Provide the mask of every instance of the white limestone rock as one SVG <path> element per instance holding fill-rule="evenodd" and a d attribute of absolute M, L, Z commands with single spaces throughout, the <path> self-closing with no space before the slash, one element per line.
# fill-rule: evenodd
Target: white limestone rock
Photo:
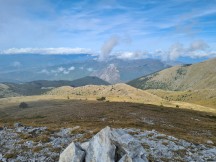
<path fill-rule="evenodd" d="M 128 155 L 127 154 L 123 156 L 118 162 L 133 162 L 132 158 Z"/>
<path fill-rule="evenodd" d="M 122 155 L 126 154 L 131 157 L 134 162 L 136 161 L 142 162 L 146 162 L 148 161 L 146 157 L 145 158 L 146 152 L 140 143 L 140 142 L 123 130 L 121 129 L 116 129 L 111 132 L 111 139 L 112 141 L 116 146 L 120 153 L 120 156 L 124 156 Z"/>
<path fill-rule="evenodd" d="M 98 133 L 89 141 L 89 145 L 86 151 L 86 156 L 85 161 L 88 162 L 114 162 L 115 160 L 115 149 L 116 149 L 115 145 L 112 144 L 110 138 L 111 129 L 108 127 L 107 127 L 103 129 Z"/>
<path fill-rule="evenodd" d="M 77 143 L 76 145 L 73 141 L 60 155 L 60 157 L 59 162 L 83 162 L 85 157 L 85 153 Z"/>

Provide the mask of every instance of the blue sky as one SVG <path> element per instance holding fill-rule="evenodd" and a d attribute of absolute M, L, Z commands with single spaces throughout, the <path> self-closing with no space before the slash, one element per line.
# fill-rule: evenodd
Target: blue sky
<path fill-rule="evenodd" d="M 53 54 L 60 53 L 64 54 L 73 53 L 91 53 L 94 55 L 100 55 L 101 60 L 105 59 L 111 55 L 115 55 L 119 58 L 129 59 L 134 58 L 159 57 L 163 59 L 174 60 L 182 56 L 194 58 L 201 57 L 216 57 L 216 44 L 215 40 L 216 32 L 216 0 L 108 0 L 82 0 L 84 1 L 74 0 L 0 0 L 0 49 L 1 53 L 9 54 L 24 53 L 40 53 Z"/>

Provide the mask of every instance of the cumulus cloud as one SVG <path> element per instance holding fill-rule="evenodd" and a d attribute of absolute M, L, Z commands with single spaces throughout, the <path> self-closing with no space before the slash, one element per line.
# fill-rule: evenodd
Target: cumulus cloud
<path fill-rule="evenodd" d="M 93 53 L 90 49 L 80 48 L 69 48 L 61 47 L 59 48 L 12 48 L 1 51 L 0 52 L 2 54 L 51 54 L 49 55 L 54 54 L 54 55 L 57 54 L 93 54 Z"/>
<path fill-rule="evenodd" d="M 192 42 L 191 42 L 188 47 L 184 47 L 183 44 L 179 43 L 177 43 L 173 44 L 167 52 L 162 52 L 161 55 L 163 60 L 166 60 L 173 61 L 182 56 L 185 57 L 197 58 L 200 57 L 210 57 L 214 55 L 211 51 L 208 44 L 205 41 L 201 40 L 196 40 Z"/>
<path fill-rule="evenodd" d="M 182 44 L 180 43 L 176 43 L 172 45 L 169 50 L 167 54 L 168 55 L 163 57 L 168 57 L 166 59 L 174 61 L 172 60 L 175 60 L 183 54 L 185 50 Z"/>
<path fill-rule="evenodd" d="M 120 40 L 119 37 L 115 36 L 110 37 L 107 41 L 105 41 L 101 48 L 101 54 L 99 56 L 99 60 L 102 61 L 106 60 L 109 56 L 109 55 L 112 51 L 119 43 Z"/>
<path fill-rule="evenodd" d="M 66 69 L 64 67 L 58 67 L 57 72 L 62 72 Z"/>
<path fill-rule="evenodd" d="M 75 68 L 74 66 L 70 66 L 72 67 L 68 68 L 68 71 L 72 71 L 76 69 Z"/>
<path fill-rule="evenodd" d="M 184 45 L 181 43 L 175 43 L 170 46 L 168 50 L 161 50 L 161 49 L 154 51 L 130 51 L 116 52 L 111 54 L 112 58 L 115 58 L 127 60 L 141 59 L 148 58 L 160 59 L 164 61 L 174 61 L 180 57 L 185 57 L 196 58 L 207 57 L 211 58 L 216 56 L 216 52 L 215 51 L 211 51 L 211 49 L 207 43 L 205 41 L 201 40 L 195 40 L 190 43 L 191 44 L 185 45 Z"/>
<path fill-rule="evenodd" d="M 191 51 L 198 51 L 196 50 L 206 51 L 209 47 L 209 45 L 205 42 L 202 40 L 195 40 L 197 41 L 193 41 L 190 45 L 190 46 L 188 50 Z"/>

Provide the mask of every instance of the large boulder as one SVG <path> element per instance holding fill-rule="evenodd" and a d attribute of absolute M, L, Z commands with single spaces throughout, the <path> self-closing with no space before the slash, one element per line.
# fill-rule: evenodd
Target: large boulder
<path fill-rule="evenodd" d="M 116 149 L 115 145 L 111 143 L 110 137 L 111 129 L 108 127 L 106 127 L 97 134 L 89 141 L 89 145 L 86 151 L 86 159 L 85 157 L 86 162 L 103 162 L 101 161 L 108 162 L 114 162 L 115 160 L 115 149 Z"/>
<path fill-rule="evenodd" d="M 138 140 L 137 140 L 132 136 L 128 134 L 128 133 L 121 129 L 115 129 L 111 131 L 111 139 L 112 143 L 114 143 L 118 150 L 119 157 L 121 157 L 125 155 L 125 154 L 129 156 L 133 161 L 145 162 L 148 161 L 145 156 L 146 154 L 146 152 Z"/>
<path fill-rule="evenodd" d="M 60 157 L 59 162 L 83 162 L 85 158 L 85 151 L 83 151 L 79 145 L 74 143 L 73 141 L 61 154 Z"/>
<path fill-rule="evenodd" d="M 144 149 L 140 143 L 132 136 L 128 134 L 128 133 L 121 129 L 112 129 L 109 127 L 107 127 L 103 129 L 93 137 L 87 142 L 80 144 L 82 145 L 77 145 L 73 143 L 70 144 L 60 156 L 60 158 L 59 162 L 93 162 L 145 162 L 149 161 L 146 158 L 146 153 Z"/>

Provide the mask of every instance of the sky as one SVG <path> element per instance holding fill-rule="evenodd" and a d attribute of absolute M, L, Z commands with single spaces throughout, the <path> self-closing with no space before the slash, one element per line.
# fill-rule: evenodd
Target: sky
<path fill-rule="evenodd" d="M 98 56 L 98 59 L 103 61 L 112 56 L 122 59 L 157 58 L 164 60 L 175 60 L 181 57 L 195 58 L 210 57 L 216 57 L 216 44 L 215 40 L 216 32 L 216 0 L 96 0 L 16 0 L 0 0 L 0 54 L 24 54 L 34 53 L 41 54 L 68 54 L 87 53 Z"/>

